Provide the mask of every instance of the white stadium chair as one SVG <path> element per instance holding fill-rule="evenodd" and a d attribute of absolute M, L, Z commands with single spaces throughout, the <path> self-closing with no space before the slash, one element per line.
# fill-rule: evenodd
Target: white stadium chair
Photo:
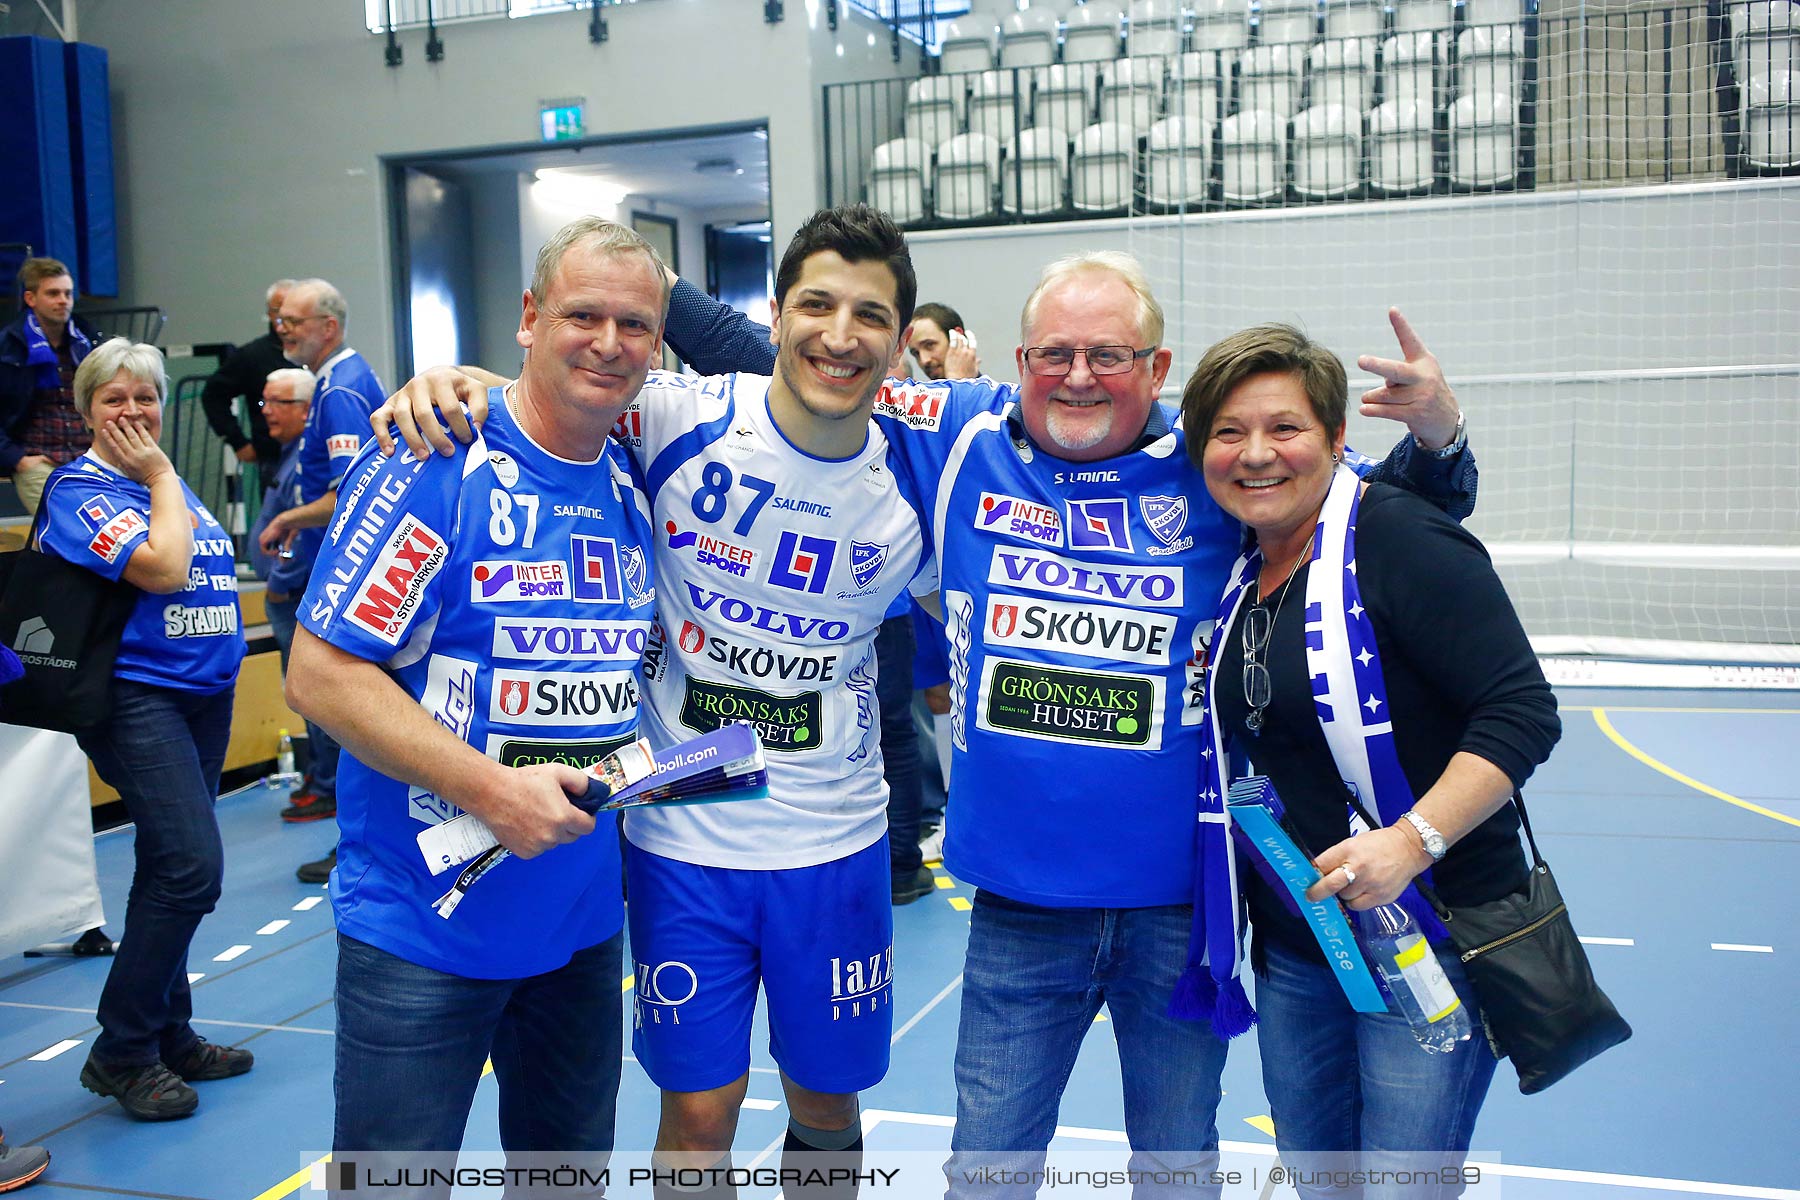
<path fill-rule="evenodd" d="M 1334 103 L 1304 109 L 1294 118 L 1292 141 L 1292 173 L 1294 190 L 1301 199 L 1334 199 L 1349 195 L 1359 188 L 1363 154 L 1361 114 Z"/>
<path fill-rule="evenodd" d="M 1132 0 L 1128 10 L 1127 53 L 1135 57 L 1170 57 L 1182 51 L 1186 33 L 1187 13 L 1183 0 Z"/>
<path fill-rule="evenodd" d="M 1415 31 L 1388 38 L 1382 45 L 1383 81 L 1383 103 L 1399 102 L 1403 104 L 1417 100 L 1433 106 L 1438 93 L 1434 83 L 1435 75 L 1436 37 L 1430 31 Z"/>
<path fill-rule="evenodd" d="M 1107 66 L 1101 83 L 1099 121 L 1123 124 L 1140 134 L 1147 130 L 1158 118 L 1164 87 L 1164 60 L 1148 58 L 1125 58 Z"/>
<path fill-rule="evenodd" d="M 1286 120 L 1267 112 L 1251 110 L 1226 118 L 1221 127 L 1221 160 L 1222 199 L 1231 204 L 1257 204 L 1280 200 L 1284 194 L 1286 183 Z"/>
<path fill-rule="evenodd" d="M 907 224 L 925 219 L 929 214 L 926 198 L 926 181 L 930 174 L 932 156 L 930 147 L 916 139 L 900 138 L 878 145 L 874 151 L 868 178 L 868 201 L 871 206 L 888 213 L 896 222 Z"/>
<path fill-rule="evenodd" d="M 1031 124 L 1035 126 L 1051 126 L 1067 130 L 1084 129 L 1094 118 L 1098 91 L 1099 69 L 1095 63 L 1076 63 L 1072 64 L 1053 64 L 1036 70 Z"/>
<path fill-rule="evenodd" d="M 1450 181 L 1455 187 L 1478 188 L 1501 187 L 1511 184 L 1516 179 L 1516 110 L 1510 92 L 1467 94 L 1454 101 L 1450 108 Z"/>
<path fill-rule="evenodd" d="M 1464 0 L 1463 24 L 1465 28 L 1472 28 L 1519 24 L 1525 16 L 1525 6 L 1522 0 Z"/>
<path fill-rule="evenodd" d="M 1800 165 L 1800 88 L 1795 87 L 1800 71 L 1756 78 L 1745 91 L 1745 158 L 1754 167 L 1768 169 L 1785 169 Z"/>
<path fill-rule="evenodd" d="M 949 21 L 944 26 L 940 52 L 940 72 L 949 74 L 987 70 L 994 65 L 994 49 L 996 24 L 988 15 L 971 12 L 967 16 Z"/>
<path fill-rule="evenodd" d="M 1380 195 L 1408 195 L 1429 191 L 1434 181 L 1432 134 L 1433 111 L 1428 101 L 1414 99 L 1389 101 L 1377 107 L 1370 115 L 1370 189 Z"/>
<path fill-rule="evenodd" d="M 934 76 L 913 80 L 909 85 L 904 114 L 904 135 L 931 145 L 938 145 L 963 131 L 964 80 L 957 77 Z"/>
<path fill-rule="evenodd" d="M 1196 51 L 1213 50 L 1237 50 L 1249 45 L 1250 29 L 1250 0 L 1195 0 L 1192 19 L 1191 48 Z"/>
<path fill-rule="evenodd" d="M 1396 33 L 1419 31 L 1438 31 L 1451 29 L 1454 22 L 1453 0 L 1392 0 L 1393 14 L 1393 28 Z"/>
<path fill-rule="evenodd" d="M 1001 21 L 999 36 L 999 66 L 1004 67 L 1022 67 L 1046 65 L 1056 61 L 1059 33 L 1059 24 L 1055 15 L 1045 8 L 1038 7 L 1021 12 L 1008 13 Z"/>
<path fill-rule="evenodd" d="M 984 134 L 962 134 L 950 139 L 938 148 L 934 193 L 936 215 L 943 220 L 972 220 L 991 217 L 995 210 L 995 187 L 998 181 L 1000 145 Z"/>
<path fill-rule="evenodd" d="M 1001 209 L 1009 215 L 1036 216 L 1063 211 L 1069 147 L 1069 136 L 1060 129 L 1039 127 L 1025 130 L 1006 143 L 1001 169 Z"/>
<path fill-rule="evenodd" d="M 1240 55 L 1238 67 L 1239 101 L 1239 111 L 1263 110 L 1285 121 L 1299 108 L 1303 47 L 1279 44 L 1253 47 Z"/>
<path fill-rule="evenodd" d="M 1467 28 L 1457 35 L 1457 93 L 1463 97 L 1500 92 L 1517 95 L 1516 83 L 1523 40 L 1522 33 L 1510 24 Z"/>
<path fill-rule="evenodd" d="M 1064 14 L 1063 25 L 1062 61 L 1066 63 L 1111 61 L 1120 55 L 1121 33 L 1124 14 L 1118 5 L 1110 0 L 1092 0 L 1088 3 L 1074 5 Z"/>
<path fill-rule="evenodd" d="M 1263 46 L 1291 43 L 1310 43 L 1314 38 L 1317 26 L 1317 0 L 1262 0 L 1257 39 Z"/>
<path fill-rule="evenodd" d="M 1224 111 L 1224 103 L 1229 87 L 1228 67 L 1219 51 L 1191 51 L 1178 56 L 1172 63 L 1167 88 L 1166 110 L 1169 114 L 1209 128 L 1218 122 Z"/>
<path fill-rule="evenodd" d="M 1098 123 L 1083 129 L 1076 138 L 1071 165 L 1071 198 L 1074 209 L 1085 212 L 1124 211 L 1131 206 L 1135 184 L 1136 134 L 1124 126 L 1108 123 Z"/>
<path fill-rule="evenodd" d="M 1370 109 L 1373 98 L 1375 75 L 1375 42 L 1369 38 L 1327 39 L 1313 46 L 1309 54 L 1308 88 L 1311 106 L 1338 105 L 1358 117 Z"/>
<path fill-rule="evenodd" d="M 1028 124 L 1021 109 L 1028 108 L 1031 82 L 1022 73 L 1008 70 L 988 70 L 974 76 L 969 100 L 968 132 L 981 133 L 1003 142 L 1015 136 L 1022 124 Z"/>
<path fill-rule="evenodd" d="M 1384 31 L 1385 7 L 1383 0 L 1325 0 L 1324 26 L 1326 39 L 1363 38 L 1379 38 Z"/>
<path fill-rule="evenodd" d="M 1145 190 L 1148 203 L 1159 208 L 1194 207 L 1208 200 L 1210 187 L 1209 164 L 1213 126 L 1171 116 L 1156 123 L 1149 131 L 1146 155 Z"/>

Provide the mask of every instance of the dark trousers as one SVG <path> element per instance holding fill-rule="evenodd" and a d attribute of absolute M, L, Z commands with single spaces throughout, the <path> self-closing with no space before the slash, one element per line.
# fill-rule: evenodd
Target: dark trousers
<path fill-rule="evenodd" d="M 891 873 L 897 879 L 910 878 L 923 863 L 920 849 L 921 793 L 917 736 L 912 714 L 915 638 L 910 614 L 884 619 L 875 640 L 878 673 L 876 687 L 881 722 L 880 743 L 889 795 L 887 808 Z"/>
<path fill-rule="evenodd" d="M 222 889 L 223 850 L 213 804 L 229 737 L 234 694 L 231 688 L 212 694 L 199 694 L 115 679 L 113 714 L 104 724 L 77 737 L 102 779 L 118 790 L 135 828 L 135 866 L 121 939 L 98 1003 L 99 1032 L 92 1055 L 108 1068 L 132 1068 L 178 1057 L 194 1044 L 191 995 L 187 977 L 187 952 L 202 917 L 213 909 Z"/>

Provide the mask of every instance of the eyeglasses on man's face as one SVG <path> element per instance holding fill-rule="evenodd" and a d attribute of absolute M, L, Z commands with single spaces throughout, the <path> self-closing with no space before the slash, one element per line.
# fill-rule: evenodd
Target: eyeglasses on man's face
<path fill-rule="evenodd" d="M 267 408 L 272 405 L 287 406 L 300 406 L 310 402 L 307 398 L 265 398 L 257 400 L 258 408 Z"/>
<path fill-rule="evenodd" d="M 1069 375 L 1077 355 L 1084 357 L 1090 372 L 1095 375 L 1114 375 L 1129 372 L 1138 360 L 1147 358 L 1156 352 L 1155 346 L 1137 350 L 1128 345 L 1102 345 L 1090 347 L 1054 347 L 1042 346 L 1026 348 L 1025 355 L 1027 367 L 1035 375 L 1057 377 Z"/>
<path fill-rule="evenodd" d="M 276 314 L 273 319 L 275 325 L 279 328 L 298 328 L 308 321 L 324 319 L 325 314 L 314 314 L 303 316 L 297 316 L 286 314 Z"/>

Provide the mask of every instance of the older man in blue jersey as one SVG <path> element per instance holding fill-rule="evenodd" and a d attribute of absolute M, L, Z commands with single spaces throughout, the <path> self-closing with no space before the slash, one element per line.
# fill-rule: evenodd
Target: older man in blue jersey
<path fill-rule="evenodd" d="M 493 393 L 483 437 L 454 457 L 364 454 L 347 469 L 341 503 L 303 603 L 288 681 L 290 702 L 343 741 L 341 858 L 331 884 L 339 937 L 334 1149 L 339 1160 L 368 1161 L 367 1152 L 456 1151 L 486 1059 L 500 1082 L 500 1139 L 508 1153 L 602 1154 L 610 1151 L 621 1056 L 622 899 L 616 818 L 597 821 L 569 802 L 587 789 L 583 768 L 636 736 L 639 666 L 652 620 L 648 514 L 622 451 L 607 435 L 659 356 L 667 286 L 656 253 L 632 231 L 587 217 L 568 226 L 541 249 L 517 337 L 527 356 L 519 381 Z M 513 854 L 447 907 L 416 836 L 464 811 L 478 815 Z"/>

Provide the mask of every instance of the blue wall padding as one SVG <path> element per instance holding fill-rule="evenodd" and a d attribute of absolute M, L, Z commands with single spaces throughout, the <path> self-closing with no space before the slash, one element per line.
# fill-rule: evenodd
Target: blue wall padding
<path fill-rule="evenodd" d="M 4 164 L 5 183 L 0 185 L 0 241 L 29 243 L 37 254 L 59 258 L 73 267 L 80 259 L 69 137 L 69 110 L 62 44 L 48 39 L 21 36 L 0 38 L 0 164 Z M 77 279 L 77 287 L 86 287 L 85 280 Z"/>
<path fill-rule="evenodd" d="M 73 43 L 63 45 L 68 95 L 68 122 L 79 260 L 77 278 L 82 294 L 113 297 L 119 294 L 119 269 L 107 50 L 97 46 Z"/>

